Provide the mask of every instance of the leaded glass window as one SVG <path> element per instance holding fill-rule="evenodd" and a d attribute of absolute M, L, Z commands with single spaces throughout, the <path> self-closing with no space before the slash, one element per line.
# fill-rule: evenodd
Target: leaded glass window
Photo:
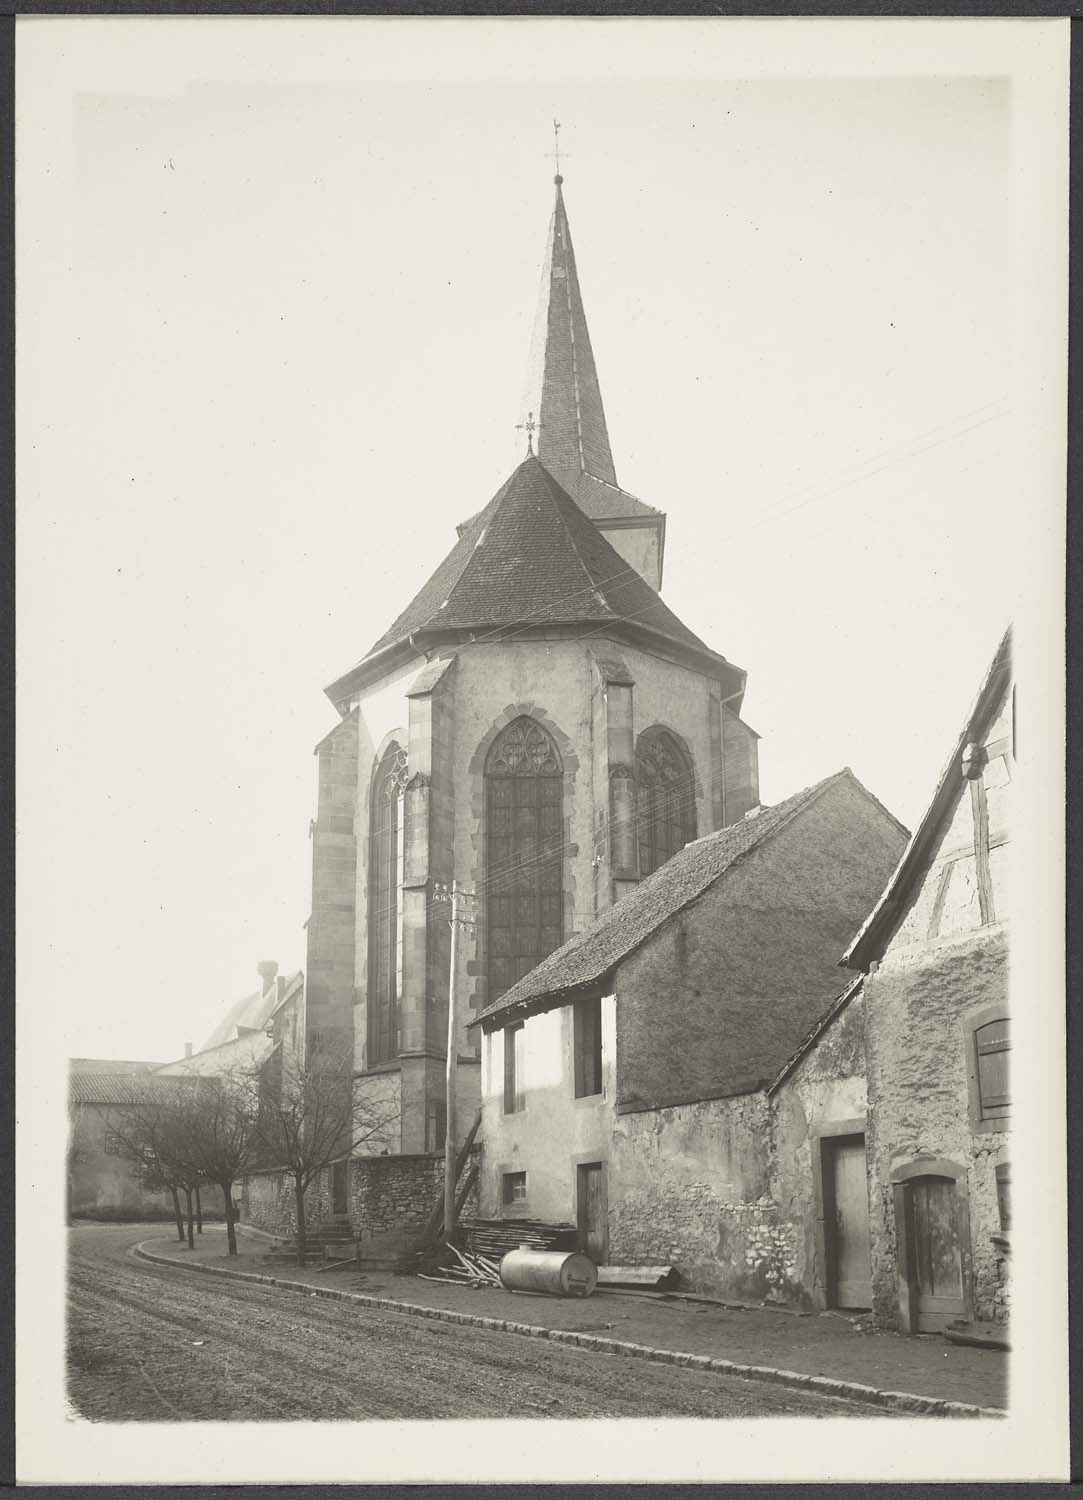
<path fill-rule="evenodd" d="M 367 1062 L 369 1066 L 395 1060 L 399 1046 L 399 1004 L 402 987 L 402 885 L 404 842 L 403 798 L 407 776 L 407 754 L 397 742 L 391 744 L 381 759 L 374 776 L 370 804 L 369 875 L 369 978 L 367 1012 Z"/>
<path fill-rule="evenodd" d="M 536 721 L 524 715 L 507 726 L 491 748 L 486 763 L 486 863 L 485 872 L 488 997 L 495 1000 L 563 941 L 563 768 L 559 752 L 549 733 Z"/>
<path fill-rule="evenodd" d="M 636 818 L 639 853 L 639 874 L 645 878 L 696 836 L 694 772 L 688 756 L 673 734 L 661 727 L 645 731 L 639 738 L 636 749 L 637 810 Z"/>

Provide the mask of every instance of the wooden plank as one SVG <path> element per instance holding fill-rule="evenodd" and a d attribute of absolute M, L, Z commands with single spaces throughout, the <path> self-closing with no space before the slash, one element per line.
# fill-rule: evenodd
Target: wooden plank
<path fill-rule="evenodd" d="M 602 1265 L 598 1267 L 598 1285 L 605 1285 L 656 1288 L 663 1286 L 674 1274 L 671 1266 L 630 1267 L 622 1266 Z"/>
<path fill-rule="evenodd" d="M 989 821 L 986 794 L 983 782 L 978 778 L 970 783 L 974 830 L 977 881 L 981 921 L 984 926 L 995 921 L 994 903 L 989 860 Z"/>

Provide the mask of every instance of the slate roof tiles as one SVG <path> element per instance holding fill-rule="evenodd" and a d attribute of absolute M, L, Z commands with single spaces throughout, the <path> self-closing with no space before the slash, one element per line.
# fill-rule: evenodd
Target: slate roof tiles
<path fill-rule="evenodd" d="M 488 504 L 465 528 L 456 545 L 404 611 L 370 649 L 368 657 L 423 629 L 490 628 L 526 624 L 597 622 L 602 625 L 628 621 L 679 644 L 716 656 L 668 607 L 644 579 L 630 567 L 536 457 L 529 454 Z"/>

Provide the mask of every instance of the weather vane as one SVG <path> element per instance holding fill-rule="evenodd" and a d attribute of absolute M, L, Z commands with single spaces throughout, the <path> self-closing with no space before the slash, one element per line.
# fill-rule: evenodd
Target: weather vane
<path fill-rule="evenodd" d="M 553 122 L 554 138 L 554 152 L 545 154 L 549 157 L 555 160 L 556 170 L 556 177 L 555 179 L 558 184 L 563 181 L 560 172 L 560 164 L 561 156 L 559 144 L 559 132 L 562 127 L 560 122 L 554 118 Z"/>
<path fill-rule="evenodd" d="M 540 424 L 535 421 L 533 412 L 531 411 L 524 422 L 516 425 L 516 430 L 526 431 L 528 439 L 528 453 L 533 454 L 533 433 L 538 430 Z"/>

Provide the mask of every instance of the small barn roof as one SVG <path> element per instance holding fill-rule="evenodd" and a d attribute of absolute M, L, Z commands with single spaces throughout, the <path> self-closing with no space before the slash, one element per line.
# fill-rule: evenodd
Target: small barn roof
<path fill-rule="evenodd" d="M 846 779 L 871 796 L 847 767 L 773 807 L 763 807 L 736 823 L 685 846 L 631 892 L 605 911 L 590 927 L 570 939 L 476 1017 L 488 1030 L 513 1018 L 515 1013 L 545 1009 L 604 982 L 610 972 L 671 918 L 695 900 L 736 863 L 765 842 L 834 785 Z"/>
<path fill-rule="evenodd" d="M 938 782 L 931 801 L 878 901 L 841 960 L 841 966 L 863 970 L 882 955 L 911 889 L 926 867 L 936 838 L 955 805 L 961 786 L 961 758 L 967 745 L 978 741 L 985 732 L 1011 679 L 1011 652 L 1012 634 L 1010 626 L 1001 640 Z"/>

